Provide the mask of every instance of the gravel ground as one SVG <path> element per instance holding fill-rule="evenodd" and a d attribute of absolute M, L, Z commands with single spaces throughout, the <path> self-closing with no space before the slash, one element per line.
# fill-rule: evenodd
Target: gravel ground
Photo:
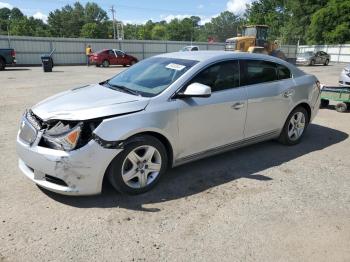
<path fill-rule="evenodd" d="M 53 73 L 44 74 L 40 68 L 12 68 L 0 73 L 1 94 L 0 99 L 0 261 L 209 261 L 350 261 L 350 139 L 350 113 L 337 113 L 331 108 L 321 110 L 314 122 L 309 128 L 303 142 L 295 147 L 286 147 L 272 141 L 258 144 L 182 166 L 169 171 L 153 191 L 139 196 L 123 196 L 115 192 L 107 183 L 102 195 L 87 197 L 66 197 L 41 190 L 23 176 L 17 167 L 17 158 L 15 150 L 15 140 L 20 117 L 24 109 L 48 96 L 69 88 L 106 79 L 116 73 L 120 68 L 56 67 Z M 336 85 L 342 64 L 301 68 L 318 76 L 323 84 Z"/>

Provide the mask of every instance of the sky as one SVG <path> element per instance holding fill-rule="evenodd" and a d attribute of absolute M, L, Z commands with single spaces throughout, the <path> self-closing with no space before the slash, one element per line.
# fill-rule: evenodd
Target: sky
<path fill-rule="evenodd" d="M 110 7 L 114 5 L 116 12 L 116 18 L 126 23 L 135 23 L 142 24 L 149 20 L 157 21 L 164 20 L 169 21 L 174 18 L 182 19 L 189 16 L 194 15 L 201 17 L 203 24 L 224 11 L 228 10 L 238 15 L 243 13 L 245 9 L 245 5 L 254 1 L 254 0 L 174 0 L 120 0 L 116 1 L 110 0 L 90 0 L 95 2 L 101 6 L 104 10 L 108 11 L 108 15 L 111 17 Z M 46 23 L 48 14 L 52 11 L 60 8 L 67 4 L 73 5 L 76 0 L 0 0 L 0 8 L 5 7 L 11 8 L 14 7 L 18 7 L 26 15 L 41 19 Z M 85 4 L 88 0 L 79 0 L 80 3 Z"/>

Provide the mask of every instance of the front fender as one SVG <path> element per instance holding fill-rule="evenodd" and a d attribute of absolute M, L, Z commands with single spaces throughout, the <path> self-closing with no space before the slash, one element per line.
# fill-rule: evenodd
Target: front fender
<path fill-rule="evenodd" d="M 124 141 L 131 137 L 141 133 L 150 132 L 158 133 L 166 138 L 172 146 L 175 156 L 177 151 L 178 129 L 177 109 L 167 109 L 169 110 L 157 111 L 143 111 L 131 114 L 119 116 L 112 118 L 105 119 L 94 131 L 94 134 L 103 140 L 112 142 L 115 141 Z"/>

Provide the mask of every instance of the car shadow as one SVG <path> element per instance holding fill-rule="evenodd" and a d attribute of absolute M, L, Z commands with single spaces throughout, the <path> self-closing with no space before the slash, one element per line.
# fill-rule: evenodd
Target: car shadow
<path fill-rule="evenodd" d="M 5 71 L 28 71 L 32 69 L 26 68 L 5 68 Z"/>
<path fill-rule="evenodd" d="M 279 165 L 315 151 L 321 150 L 347 139 L 349 135 L 343 132 L 330 128 L 318 125 L 311 124 L 302 142 L 295 146 L 284 146 L 275 141 L 269 141 L 225 153 L 194 162 L 169 170 L 157 186 L 151 191 L 141 195 L 131 196 L 119 194 L 107 183 L 104 184 L 102 195 L 92 196 L 81 196 L 73 197 L 56 194 L 43 189 L 43 192 L 53 199 L 64 204 L 80 208 L 109 208 L 116 207 L 140 211 L 157 212 L 161 210 L 154 208 L 147 208 L 143 205 L 153 204 L 183 198 L 200 193 L 214 187 L 242 178 L 258 180 L 262 183 L 273 179 L 259 173 L 265 170 Z"/>

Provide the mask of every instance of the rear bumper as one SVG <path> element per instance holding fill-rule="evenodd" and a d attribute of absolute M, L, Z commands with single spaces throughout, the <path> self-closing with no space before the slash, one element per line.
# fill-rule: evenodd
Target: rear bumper
<path fill-rule="evenodd" d="M 296 60 L 295 64 L 296 62 L 296 65 L 309 65 L 310 61 L 306 60 L 305 62 L 304 60 L 302 61 L 298 60 L 300 61 Z"/>

